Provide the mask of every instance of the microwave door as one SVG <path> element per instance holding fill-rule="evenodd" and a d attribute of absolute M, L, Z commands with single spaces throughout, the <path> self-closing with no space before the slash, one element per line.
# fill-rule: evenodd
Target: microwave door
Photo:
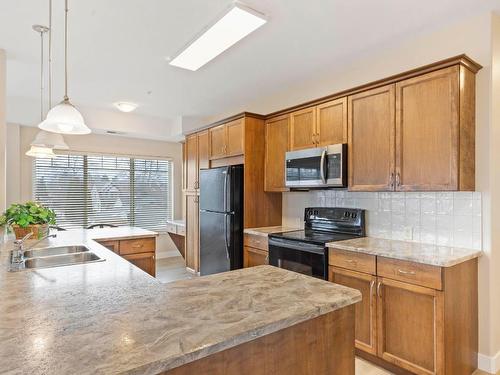
<path fill-rule="evenodd" d="M 286 154 L 285 168 L 286 186 L 291 187 L 303 188 L 308 187 L 316 187 L 324 185 L 322 174 L 321 162 L 324 149 L 314 148 L 315 149 L 310 149 L 288 152 Z"/>
<path fill-rule="evenodd" d="M 327 147 L 327 154 L 328 154 L 325 168 L 326 170 L 326 184 L 329 186 L 346 186 L 347 180 L 346 182 L 347 161 L 346 157 L 347 153 L 347 145 L 343 144 L 344 145 L 335 145 Z"/>

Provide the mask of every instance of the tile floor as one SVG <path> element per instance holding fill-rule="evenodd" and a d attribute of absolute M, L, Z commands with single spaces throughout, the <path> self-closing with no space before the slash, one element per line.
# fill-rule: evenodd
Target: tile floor
<path fill-rule="evenodd" d="M 186 272 L 184 258 L 179 255 L 179 256 L 164 258 L 157 260 L 156 276 L 161 282 L 166 283 L 178 280 L 189 279 L 196 276 L 187 271 Z M 392 375 L 392 373 L 376 366 L 360 358 L 356 358 L 356 366 L 355 375 Z M 490 375 L 478 370 L 474 375 Z"/>

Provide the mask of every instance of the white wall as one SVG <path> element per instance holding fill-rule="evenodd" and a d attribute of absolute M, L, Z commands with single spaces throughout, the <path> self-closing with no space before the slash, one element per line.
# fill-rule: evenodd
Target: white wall
<path fill-rule="evenodd" d="M 182 145 L 178 143 L 140 139 L 136 139 L 109 135 L 92 134 L 83 136 L 64 136 L 70 150 L 77 152 L 83 152 L 153 157 L 172 158 L 174 167 L 173 178 L 173 198 L 174 218 L 182 218 Z M 9 181 L 7 194 L 10 202 L 21 201 L 32 199 L 32 158 L 25 155 L 32 141 L 39 130 L 34 127 L 21 126 L 14 124 L 8 124 L 8 145 L 9 149 L 8 160 L 9 173 L 12 177 Z M 159 257 L 172 250 L 176 247 L 167 235 L 162 235 L 158 241 Z"/>

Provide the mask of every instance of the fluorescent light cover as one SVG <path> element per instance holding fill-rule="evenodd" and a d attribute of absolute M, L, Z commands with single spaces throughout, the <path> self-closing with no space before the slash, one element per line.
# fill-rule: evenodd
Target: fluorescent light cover
<path fill-rule="evenodd" d="M 113 104 L 117 109 L 123 112 L 130 112 L 134 111 L 137 107 L 138 105 L 134 103 L 128 102 L 117 102 Z"/>
<path fill-rule="evenodd" d="M 190 70 L 195 71 L 207 63 L 227 49 L 261 26 L 267 21 L 256 13 L 237 4 L 236 4 L 220 19 L 193 42 L 169 63 L 171 65 Z"/>

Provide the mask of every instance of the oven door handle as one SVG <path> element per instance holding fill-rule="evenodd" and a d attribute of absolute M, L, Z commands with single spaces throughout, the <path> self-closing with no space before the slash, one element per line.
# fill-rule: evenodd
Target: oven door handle
<path fill-rule="evenodd" d="M 323 184 L 326 184 L 327 182 L 326 170 L 325 165 L 326 157 L 327 153 L 327 149 L 325 148 L 322 153 L 321 155 L 320 168 L 320 174 Z"/>
<path fill-rule="evenodd" d="M 273 251 L 272 247 L 280 248 L 283 250 L 302 251 L 321 255 L 325 254 L 325 250 L 324 246 L 320 245 L 301 242 L 283 240 L 275 238 L 269 238 L 268 246 L 271 253 Z"/>

